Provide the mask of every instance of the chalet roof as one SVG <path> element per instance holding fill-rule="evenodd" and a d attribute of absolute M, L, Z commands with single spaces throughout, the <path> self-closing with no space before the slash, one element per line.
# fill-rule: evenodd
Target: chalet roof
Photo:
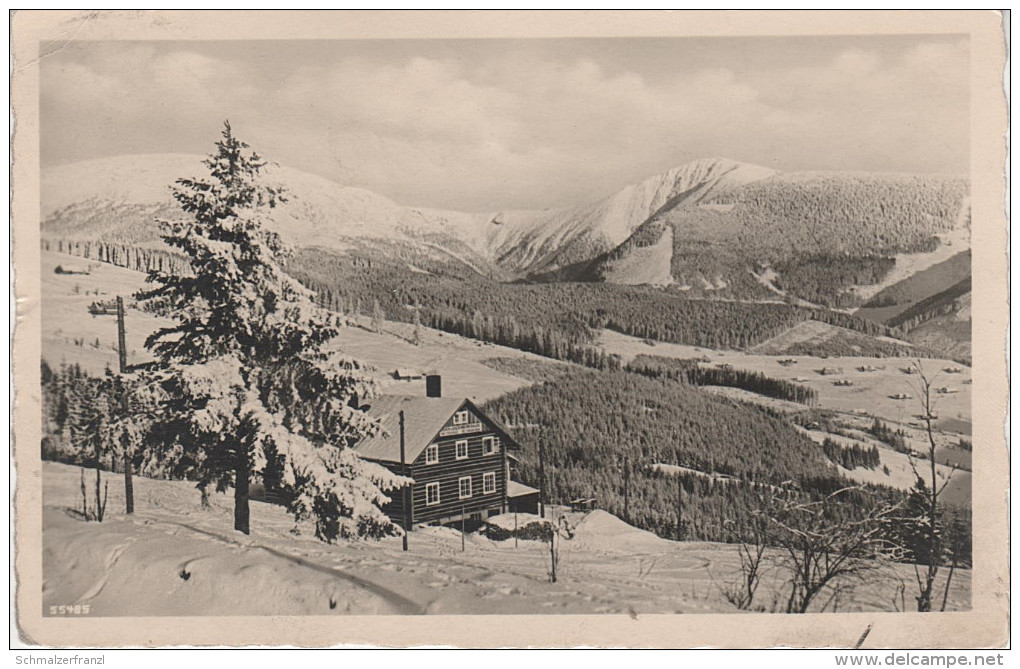
<path fill-rule="evenodd" d="M 369 401 L 368 415 L 380 421 L 384 431 L 359 443 L 353 448 L 364 458 L 400 463 L 399 411 L 403 410 L 405 414 L 405 461 L 409 464 L 415 460 L 428 445 L 455 412 L 468 402 L 465 398 L 436 398 L 416 396 L 382 396 Z"/>

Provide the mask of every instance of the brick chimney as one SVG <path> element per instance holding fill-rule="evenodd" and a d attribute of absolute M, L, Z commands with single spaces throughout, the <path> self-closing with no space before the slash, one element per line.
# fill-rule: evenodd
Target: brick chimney
<path fill-rule="evenodd" d="M 425 377 L 426 385 L 426 396 L 432 398 L 438 398 L 442 397 L 441 382 L 441 375 L 432 374 Z"/>

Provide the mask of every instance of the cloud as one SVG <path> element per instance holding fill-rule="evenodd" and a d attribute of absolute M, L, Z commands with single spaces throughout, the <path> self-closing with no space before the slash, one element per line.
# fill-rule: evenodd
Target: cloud
<path fill-rule="evenodd" d="M 228 116 L 245 139 L 281 163 L 376 190 L 404 203 L 472 209 L 555 206 L 593 199 L 656 172 L 697 157 L 717 155 L 788 169 L 855 169 L 917 171 L 966 169 L 969 101 L 967 43 L 940 41 L 881 51 L 847 47 L 810 62 L 757 67 L 737 59 L 711 67 L 622 68 L 597 54 L 559 55 L 492 49 L 468 58 L 458 51 L 389 57 L 296 58 L 281 51 L 276 60 L 234 58 L 182 48 L 129 43 L 57 56 L 43 68 L 44 161 L 57 162 L 119 152 L 205 152 L 221 120 Z"/>

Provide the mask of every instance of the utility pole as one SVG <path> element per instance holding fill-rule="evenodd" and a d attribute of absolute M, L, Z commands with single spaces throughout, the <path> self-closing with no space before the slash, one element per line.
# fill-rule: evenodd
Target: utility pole
<path fill-rule="evenodd" d="M 409 503 L 409 485 L 404 485 L 401 491 L 401 511 L 403 530 L 404 528 L 402 544 L 403 551 L 408 551 L 408 546 L 409 516 L 413 502 Z M 400 453 L 401 471 L 403 475 L 407 476 L 405 453 L 405 414 L 402 409 L 399 413 Z"/>
<path fill-rule="evenodd" d="M 116 307 L 118 334 L 118 349 L 119 369 L 121 377 L 120 384 L 121 407 L 126 417 L 129 408 L 125 377 L 128 372 L 126 342 L 125 314 L 123 298 L 118 295 L 116 299 Z M 132 458 L 133 450 L 132 445 L 126 440 L 122 445 L 124 450 L 123 461 L 125 494 L 126 514 L 133 514 L 134 509 L 133 496 L 133 471 Z"/>
<path fill-rule="evenodd" d="M 122 296 L 117 296 L 116 301 L 116 310 L 118 333 L 118 342 L 119 370 L 121 374 L 127 373 L 127 362 L 126 339 L 124 302 Z"/>

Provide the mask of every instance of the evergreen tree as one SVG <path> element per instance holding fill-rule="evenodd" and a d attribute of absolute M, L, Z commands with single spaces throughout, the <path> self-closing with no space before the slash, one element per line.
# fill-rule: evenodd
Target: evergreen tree
<path fill-rule="evenodd" d="M 108 392 L 113 373 L 107 368 L 105 377 L 101 379 L 82 375 L 72 378 L 70 390 L 71 397 L 68 426 L 70 439 L 66 442 L 65 458 L 94 467 L 98 472 L 104 458 L 110 454 L 112 442 L 110 437 L 113 424 L 117 419 L 118 411 L 112 393 Z"/>
<path fill-rule="evenodd" d="M 378 333 L 382 331 L 382 323 L 384 319 L 384 314 L 377 298 L 373 303 L 373 306 L 370 326 L 373 331 Z"/>
<path fill-rule="evenodd" d="M 937 517 L 933 529 L 928 511 L 931 490 L 923 478 L 918 477 L 908 496 L 902 516 L 897 526 L 898 540 L 904 551 L 904 557 L 907 561 L 925 565 L 931 564 L 934 556 L 936 563 L 940 557 L 943 529 L 941 518 Z"/>
<path fill-rule="evenodd" d="M 414 310 L 413 323 L 413 329 L 411 343 L 416 346 L 420 346 L 422 342 L 422 327 L 418 310 Z"/>
<path fill-rule="evenodd" d="M 375 386 L 358 362 L 324 346 L 337 336 L 338 318 L 313 304 L 312 294 L 281 270 L 288 253 L 279 237 L 262 226 L 271 208 L 285 200 L 284 190 L 264 184 L 260 176 L 267 163 L 234 136 L 227 122 L 215 153 L 203 162 L 210 171 L 205 179 L 178 179 L 171 192 L 188 219 L 161 223 L 166 244 L 186 255 L 192 269 L 189 275 L 152 271 L 147 279 L 154 286 L 138 295 L 149 310 L 173 320 L 173 324 L 155 332 L 145 342 L 158 359 L 145 378 L 159 391 L 158 440 L 149 440 L 160 452 L 148 458 L 169 469 L 186 460 L 194 463 L 201 490 L 235 488 L 235 530 L 249 534 L 248 488 L 251 477 L 264 480 L 270 451 L 275 465 L 282 464 L 283 485 L 293 494 L 290 509 L 298 519 L 315 518 L 317 536 L 325 542 L 351 536 L 381 536 L 399 531 L 378 508 L 388 500 L 382 492 L 405 483 L 380 466 L 362 461 L 350 446 L 378 430 L 378 425 L 355 406 L 354 398 L 372 396 Z"/>

